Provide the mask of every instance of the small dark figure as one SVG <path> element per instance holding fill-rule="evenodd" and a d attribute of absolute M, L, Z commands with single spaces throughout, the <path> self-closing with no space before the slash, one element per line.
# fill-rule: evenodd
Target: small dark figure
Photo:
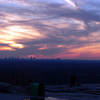
<path fill-rule="evenodd" d="M 77 82 L 76 76 L 74 75 L 72 75 L 70 79 L 70 88 L 72 88 L 72 87 L 76 86 Z"/>

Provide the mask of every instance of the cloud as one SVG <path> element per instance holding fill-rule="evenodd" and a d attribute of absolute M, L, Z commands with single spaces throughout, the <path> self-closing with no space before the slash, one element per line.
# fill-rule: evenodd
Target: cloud
<path fill-rule="evenodd" d="M 98 54 L 99 52 L 99 44 L 100 40 L 99 38 L 100 28 L 99 30 L 100 24 L 100 15 L 98 12 L 99 8 L 94 10 L 93 9 L 95 5 L 91 0 L 91 4 L 86 4 L 86 0 L 81 4 L 85 6 L 77 10 L 71 9 L 65 4 L 61 3 L 55 3 L 53 2 L 49 3 L 45 1 L 41 2 L 37 0 L 15 0 L 11 1 L 9 0 L 4 5 L 4 1 L 0 1 L 0 53 L 1 57 L 7 56 L 10 57 L 10 56 L 29 57 L 31 56 L 43 58 L 68 58 L 72 59 L 79 58 L 81 59 L 82 57 L 86 59 L 87 55 L 86 56 L 87 52 L 90 52 L 90 55 L 94 54 L 94 49 L 97 50 L 98 48 Z M 87 5 L 88 6 L 91 5 L 91 9 L 87 9 Z M 89 45 L 89 49 L 87 49 L 88 47 Z M 96 47 L 94 45 L 95 43 Z"/>

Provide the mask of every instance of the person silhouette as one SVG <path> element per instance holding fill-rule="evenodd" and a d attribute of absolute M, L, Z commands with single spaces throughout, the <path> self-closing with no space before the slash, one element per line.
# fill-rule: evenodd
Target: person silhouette
<path fill-rule="evenodd" d="M 70 88 L 75 87 L 77 83 L 77 80 L 76 75 L 72 75 L 70 78 Z"/>

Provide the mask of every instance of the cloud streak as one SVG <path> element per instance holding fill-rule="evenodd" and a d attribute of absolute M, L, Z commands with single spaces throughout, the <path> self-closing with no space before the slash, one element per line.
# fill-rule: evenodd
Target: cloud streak
<path fill-rule="evenodd" d="M 64 0 L 73 7 L 77 9 L 78 7 L 75 3 L 70 0 Z"/>

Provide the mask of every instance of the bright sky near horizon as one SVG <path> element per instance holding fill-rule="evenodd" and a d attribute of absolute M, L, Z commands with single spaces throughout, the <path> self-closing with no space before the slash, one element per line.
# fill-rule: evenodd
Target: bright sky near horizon
<path fill-rule="evenodd" d="M 51 58 L 82 59 L 100 59 L 100 9 L 99 4 L 100 6 L 100 1 L 98 0 L 0 0 L 0 58 L 7 57 L 26 57 L 47 58 Z"/>

